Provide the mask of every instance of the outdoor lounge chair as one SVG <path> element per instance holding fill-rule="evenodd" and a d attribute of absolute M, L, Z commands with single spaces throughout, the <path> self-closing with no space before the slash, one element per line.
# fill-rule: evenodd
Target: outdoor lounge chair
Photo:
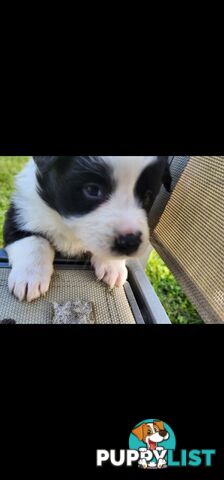
<path fill-rule="evenodd" d="M 150 218 L 151 234 L 151 242 L 181 285 L 183 289 L 205 323 L 224 323 L 224 157 L 218 156 L 207 157 L 203 156 L 193 156 L 191 157 L 174 157 L 171 161 L 171 169 L 173 177 L 173 190 L 171 194 L 162 190 L 154 205 Z"/>
<path fill-rule="evenodd" d="M 170 157 L 171 171 L 173 180 L 172 191 L 169 195 L 163 187 L 152 209 L 149 221 L 151 233 L 151 243 L 176 277 L 203 320 L 207 323 L 224 323 L 224 161 L 224 157 L 184 157 Z M 11 319 L 19 323 L 31 323 L 52 324 L 52 302 L 63 302 L 77 298 L 93 303 L 94 323 L 101 324 L 170 324 L 170 322 L 144 271 L 143 265 L 134 259 L 128 262 L 129 278 L 124 288 L 111 291 L 101 282 L 97 282 L 88 258 L 67 260 L 57 256 L 55 262 L 55 273 L 48 294 L 30 304 L 18 302 L 8 291 L 7 282 L 9 267 L 6 253 L 1 249 L 0 254 L 0 322 Z"/>

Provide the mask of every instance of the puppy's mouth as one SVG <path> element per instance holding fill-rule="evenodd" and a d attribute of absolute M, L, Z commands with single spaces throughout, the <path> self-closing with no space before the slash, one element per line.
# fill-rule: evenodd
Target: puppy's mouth
<path fill-rule="evenodd" d="M 149 450 L 155 450 L 157 446 L 157 443 L 152 441 L 148 439 L 148 446 Z"/>

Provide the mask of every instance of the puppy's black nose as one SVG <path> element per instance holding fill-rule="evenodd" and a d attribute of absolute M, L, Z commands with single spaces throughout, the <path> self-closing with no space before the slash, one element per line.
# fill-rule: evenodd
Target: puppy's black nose
<path fill-rule="evenodd" d="M 142 234 L 141 232 L 137 232 L 131 234 L 121 235 L 116 238 L 113 249 L 117 252 L 121 254 L 130 255 L 133 253 L 135 253 L 138 249 L 142 241 L 141 236 L 142 238 Z"/>
<path fill-rule="evenodd" d="M 160 430 L 159 433 L 162 437 L 165 437 L 167 435 L 167 431 L 165 430 Z"/>

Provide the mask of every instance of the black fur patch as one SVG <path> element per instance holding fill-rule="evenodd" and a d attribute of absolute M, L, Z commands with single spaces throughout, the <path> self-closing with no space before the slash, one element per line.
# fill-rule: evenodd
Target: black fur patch
<path fill-rule="evenodd" d="M 6 215 L 6 217 L 3 229 L 3 237 L 4 247 L 14 242 L 30 236 L 35 235 L 31 232 L 25 231 L 20 228 L 17 222 L 18 212 L 14 204 L 11 204 L 11 205 Z"/>
<path fill-rule="evenodd" d="M 41 197 L 48 205 L 59 213 L 64 216 L 77 215 L 77 216 L 86 214 L 94 210 L 106 200 L 111 194 L 115 187 L 111 168 L 99 157 L 93 157 L 59 156 L 57 157 L 36 157 L 36 162 L 39 168 L 37 175 L 38 185 L 38 192 Z M 105 194 L 104 198 L 87 198 L 84 193 L 83 188 L 86 185 L 92 183 L 99 185 Z"/>
<path fill-rule="evenodd" d="M 139 200 L 145 210 L 146 210 L 148 214 L 159 192 L 162 185 L 162 183 L 169 192 L 170 190 L 172 181 L 169 169 L 168 158 L 170 157 L 161 157 L 163 156 L 157 158 L 156 162 L 144 169 L 138 180 L 135 190 L 135 195 Z"/>

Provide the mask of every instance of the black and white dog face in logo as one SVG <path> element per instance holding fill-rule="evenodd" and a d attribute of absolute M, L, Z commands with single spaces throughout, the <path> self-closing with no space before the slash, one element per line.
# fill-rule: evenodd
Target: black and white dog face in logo
<path fill-rule="evenodd" d="M 16 180 L 17 188 L 6 221 L 4 231 L 4 239 L 12 269 L 9 279 L 9 289 L 21 300 L 25 299 L 32 301 L 48 290 L 53 269 L 53 262 L 55 250 L 67 256 L 74 256 L 90 251 L 97 278 L 108 284 L 110 288 L 122 286 L 127 278 L 126 259 L 143 255 L 149 243 L 148 215 L 162 185 L 169 190 L 171 183 L 169 170 L 168 157 L 126 157 L 86 156 L 34 156 Z"/>

